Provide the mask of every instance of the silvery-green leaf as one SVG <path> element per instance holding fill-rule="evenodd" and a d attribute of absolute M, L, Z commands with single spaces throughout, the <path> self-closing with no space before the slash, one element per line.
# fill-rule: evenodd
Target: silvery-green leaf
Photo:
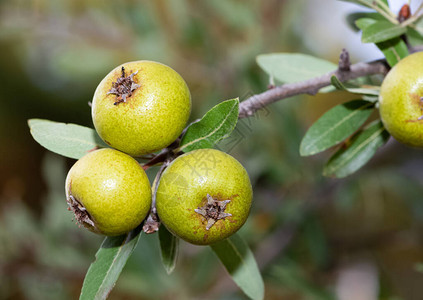
<path fill-rule="evenodd" d="M 70 158 L 78 159 L 93 150 L 104 147 L 108 147 L 97 134 L 95 130 L 90 128 L 74 124 L 68 124 L 39 119 L 30 119 L 28 122 L 32 136 L 42 146 L 51 151 Z"/>
<path fill-rule="evenodd" d="M 187 130 L 181 141 L 180 151 L 188 152 L 193 150 L 213 147 L 217 142 L 229 136 L 235 127 L 238 119 L 239 107 L 239 99 L 232 99 L 223 102 L 215 106 L 211 109 L 197 122 L 190 125 Z"/>

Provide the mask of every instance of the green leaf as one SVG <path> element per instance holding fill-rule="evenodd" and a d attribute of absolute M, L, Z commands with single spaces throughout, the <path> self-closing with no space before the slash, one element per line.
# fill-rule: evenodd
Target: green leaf
<path fill-rule="evenodd" d="M 239 107 L 239 101 L 237 97 L 236 99 L 227 100 L 215 106 L 205 114 L 201 120 L 190 125 L 182 139 L 179 150 L 186 152 L 198 149 L 209 148 L 213 147 L 215 143 L 229 136 L 235 127 L 238 119 Z"/>
<path fill-rule="evenodd" d="M 96 255 L 96 260 L 91 265 L 85 277 L 80 297 L 80 300 L 106 299 L 114 286 L 122 270 L 130 256 L 133 252 L 138 242 L 142 226 L 140 226 L 127 234 L 115 237 L 106 237 Z"/>
<path fill-rule="evenodd" d="M 377 96 L 379 95 L 379 91 L 378 89 L 362 88 L 349 88 L 347 87 L 341 82 L 339 80 L 336 76 L 337 75 L 333 75 L 331 78 L 331 82 L 334 87 L 339 90 L 347 91 L 351 93 L 365 95 L 373 96 Z"/>
<path fill-rule="evenodd" d="M 419 46 L 423 44 L 423 38 L 422 34 L 415 29 L 408 27 L 407 28 L 407 38 L 410 45 L 414 47 L 417 46 Z"/>
<path fill-rule="evenodd" d="M 308 55 L 296 53 L 273 53 L 260 55 L 256 59 L 260 67 L 270 76 L 283 83 L 289 83 L 302 81 L 310 79 L 327 73 L 336 70 L 338 66 L 331 62 Z"/>
<path fill-rule="evenodd" d="M 389 65 L 392 67 L 397 63 L 403 58 L 409 55 L 409 52 L 407 46 L 404 41 L 400 38 L 395 38 L 390 40 L 376 44 L 378 48 L 382 51 Z"/>
<path fill-rule="evenodd" d="M 305 156 L 312 155 L 323 151 L 341 142 L 355 132 L 368 119 L 374 108 L 374 103 L 369 102 L 362 100 L 354 100 L 349 102 L 338 105 L 328 111 L 311 126 L 305 135 L 300 146 L 300 155 Z"/>
<path fill-rule="evenodd" d="M 403 40 L 397 36 L 386 41 L 376 43 L 376 46 L 381 50 L 385 57 L 389 65 L 392 67 L 399 61 L 403 58 L 407 56 L 409 53 L 407 46 Z M 379 21 L 376 17 L 369 15 L 369 16 L 357 20 L 355 24 L 363 31 L 363 36 L 370 26 L 374 26 L 379 22 L 388 22 L 386 21 Z M 406 31 L 408 29 L 404 28 Z"/>
<path fill-rule="evenodd" d="M 161 252 L 162 263 L 168 274 L 172 273 L 175 267 L 179 251 L 179 238 L 175 236 L 171 233 L 162 225 L 159 229 L 159 236 Z"/>
<path fill-rule="evenodd" d="M 70 158 L 78 159 L 80 158 L 90 151 L 102 147 L 108 147 L 97 134 L 95 130 L 90 128 L 74 124 L 68 124 L 55 122 L 47 120 L 35 119 L 30 119 L 28 122 L 32 136 L 42 146 L 51 151 Z"/>
<path fill-rule="evenodd" d="M 416 21 L 414 25 L 415 25 L 414 29 L 419 33 L 422 35 L 423 35 L 423 18 L 421 15 Z"/>
<path fill-rule="evenodd" d="M 407 29 L 397 24 L 393 24 L 388 21 L 382 20 L 366 26 L 362 31 L 362 43 L 376 43 L 383 42 L 402 35 L 406 33 Z"/>
<path fill-rule="evenodd" d="M 375 24 L 378 20 L 373 17 L 369 16 L 358 19 L 358 20 L 355 21 L 355 24 L 359 29 L 364 30 L 371 25 Z"/>
<path fill-rule="evenodd" d="M 355 172 L 369 161 L 374 155 L 378 149 L 386 143 L 390 136 L 383 126 L 382 122 L 379 120 L 372 123 L 365 129 L 356 134 L 351 141 L 346 147 L 341 147 L 330 159 L 325 166 L 323 171 L 323 175 L 327 176 L 340 178 L 345 177 Z"/>
<path fill-rule="evenodd" d="M 361 27 L 357 25 L 357 22 L 363 22 L 363 26 L 365 25 L 364 23 L 365 21 L 367 25 L 367 19 L 373 20 L 375 21 L 368 24 L 369 25 L 373 23 L 377 21 L 375 20 L 384 20 L 384 19 L 381 15 L 377 13 L 361 12 L 353 12 L 355 13 L 348 14 L 346 18 L 348 25 L 355 31 L 362 29 Z M 366 20 L 364 21 L 358 21 L 362 19 Z"/>
<path fill-rule="evenodd" d="M 230 237 L 220 242 L 211 245 L 212 250 L 214 251 L 229 273 L 234 281 L 249 298 L 256 300 L 264 299 L 264 283 L 254 257 L 246 242 L 237 234 L 235 234 Z"/>

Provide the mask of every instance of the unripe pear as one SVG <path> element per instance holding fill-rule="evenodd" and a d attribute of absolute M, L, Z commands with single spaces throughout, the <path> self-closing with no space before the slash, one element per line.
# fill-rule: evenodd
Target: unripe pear
<path fill-rule="evenodd" d="M 175 159 L 164 171 L 158 185 L 156 197 L 156 205 L 158 216 L 167 229 L 177 236 L 193 244 L 204 245 L 210 244 L 224 239 L 235 233 L 245 222 L 249 214 L 252 201 L 252 187 L 247 172 L 239 162 L 231 156 L 223 152 L 212 149 L 202 149 L 190 152 Z"/>
<path fill-rule="evenodd" d="M 382 83 L 380 92 L 379 103 L 380 116 L 386 129 L 396 140 L 407 145 L 417 147 L 423 147 L 423 56 L 423 52 L 417 52 L 404 58 L 395 65 L 387 74 Z"/>
<path fill-rule="evenodd" d="M 151 189 L 149 181 L 144 171 L 135 159 L 119 151 L 112 149 L 102 149 L 88 153 L 76 162 L 68 173 L 65 185 L 66 195 L 69 208 L 74 212 L 76 221 L 93 232 L 109 236 L 114 236 L 126 233 L 138 226 L 144 220 L 150 209 L 151 203 Z"/>
<path fill-rule="evenodd" d="M 101 138 L 109 145 L 132 156 L 140 156 L 157 151 L 169 145 L 180 135 L 187 123 L 191 110 L 191 98 L 189 90 L 184 80 L 176 71 L 161 63 L 150 61 L 136 61 L 123 64 L 110 72 L 100 83 L 95 92 L 92 103 L 92 117 L 95 128 Z"/>

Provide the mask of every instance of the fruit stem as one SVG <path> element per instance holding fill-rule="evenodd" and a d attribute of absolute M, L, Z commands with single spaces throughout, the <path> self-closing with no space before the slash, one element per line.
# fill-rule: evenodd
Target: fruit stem
<path fill-rule="evenodd" d="M 175 159 L 180 155 L 182 154 L 179 147 L 183 136 L 190 125 L 194 123 L 199 121 L 199 119 L 191 123 L 185 128 L 177 139 L 171 144 L 160 152 L 160 153 L 153 157 L 147 162 L 142 166 L 144 170 L 146 170 L 150 167 L 165 161 L 168 161 L 168 163 Z"/>
<path fill-rule="evenodd" d="M 152 202 L 150 212 L 143 226 L 143 230 L 146 234 L 150 234 L 154 233 L 158 231 L 160 226 L 160 222 L 159 218 L 157 214 L 156 203 L 156 197 L 158 186 L 158 184 L 162 174 L 167 166 L 169 165 L 171 160 L 165 160 L 163 164 L 156 175 L 156 176 L 153 182 L 152 192 Z"/>

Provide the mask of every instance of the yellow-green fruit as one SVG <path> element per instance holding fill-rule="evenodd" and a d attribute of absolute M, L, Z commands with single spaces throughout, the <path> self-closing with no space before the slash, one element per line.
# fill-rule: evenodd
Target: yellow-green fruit
<path fill-rule="evenodd" d="M 106 143 L 115 148 L 133 156 L 139 156 L 159 150 L 169 145 L 180 135 L 188 120 L 191 110 L 191 98 L 189 90 L 183 78 L 175 71 L 166 65 L 151 61 L 136 61 L 123 64 L 115 68 L 102 80 L 95 92 L 92 103 L 92 116 L 94 125 L 99 135 Z"/>
<path fill-rule="evenodd" d="M 74 212 L 76 220 L 93 232 L 110 236 L 120 235 L 128 232 L 138 226 L 145 218 L 150 209 L 151 203 L 151 189 L 149 181 L 144 171 L 135 159 L 121 152 L 111 149 L 102 149 L 88 153 L 74 164 L 68 173 L 65 185 L 67 201 L 70 209 Z"/>
<path fill-rule="evenodd" d="M 418 147 L 423 147 L 423 56 L 423 52 L 417 52 L 406 57 L 396 64 L 389 72 L 383 81 L 380 92 L 379 107 L 381 118 L 386 129 L 395 139 L 407 145 Z"/>
<path fill-rule="evenodd" d="M 216 242 L 228 237 L 237 231 L 244 223 L 249 215 L 252 199 L 252 187 L 247 172 L 239 162 L 231 156 L 223 152 L 212 149 L 202 149 L 190 152 L 175 159 L 164 171 L 158 185 L 156 197 L 156 204 L 158 216 L 167 229 L 177 236 L 193 244 L 204 245 Z"/>

